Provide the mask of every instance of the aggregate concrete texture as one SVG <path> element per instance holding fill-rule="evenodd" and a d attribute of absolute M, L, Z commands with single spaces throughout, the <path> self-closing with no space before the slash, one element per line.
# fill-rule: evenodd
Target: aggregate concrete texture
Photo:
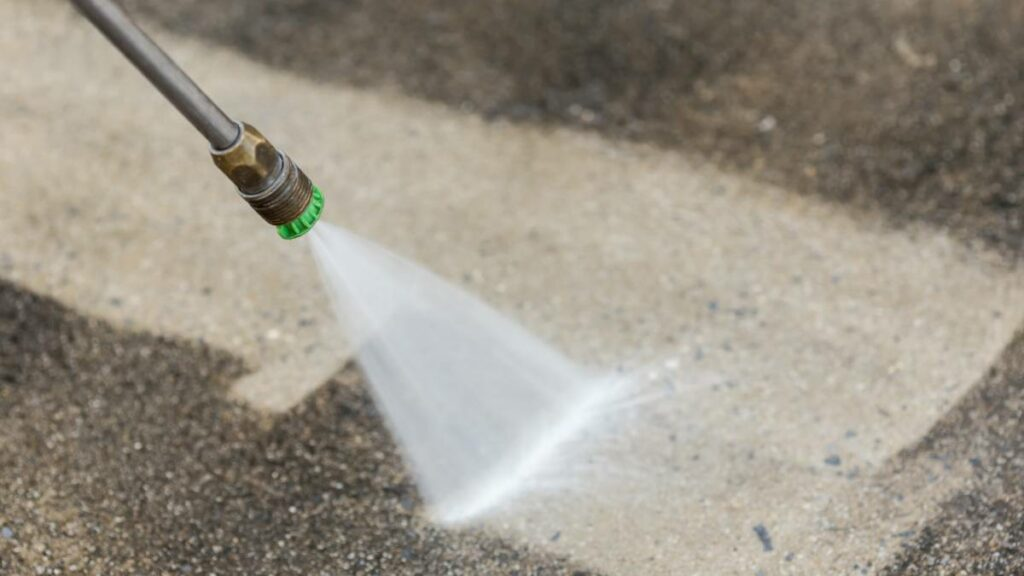
<path fill-rule="evenodd" d="M 552 549 L 593 568 L 617 574 L 833 573 L 886 562 L 900 547 L 899 536 L 936 513 L 938 503 L 970 477 L 966 462 L 934 472 L 927 462 L 881 487 L 894 455 L 918 441 L 988 369 L 1020 324 L 1024 300 L 1020 271 L 995 255 L 953 240 L 942 230 L 912 225 L 895 232 L 884 223 L 720 169 L 684 154 L 559 129 L 494 122 L 389 92 L 323 84 L 251 62 L 229 50 L 157 31 L 165 46 L 227 110 L 254 124 L 301 163 L 327 194 L 326 218 L 388 246 L 475 292 L 584 363 L 607 370 L 654 374 L 673 391 L 649 408 L 606 459 L 613 481 L 512 510 L 484 523 L 485 529 Z M 0 216 L 0 275 L 118 325 L 207 342 L 240 357 L 253 371 L 231 385 L 234 397 L 271 414 L 290 410 L 343 366 L 351 351 L 330 315 L 305 245 L 281 242 L 231 191 L 209 162 L 202 141 L 127 64 L 63 3 L 0 1 L 0 50 L 12 64 L 0 91 L 0 187 L 13 192 Z"/>

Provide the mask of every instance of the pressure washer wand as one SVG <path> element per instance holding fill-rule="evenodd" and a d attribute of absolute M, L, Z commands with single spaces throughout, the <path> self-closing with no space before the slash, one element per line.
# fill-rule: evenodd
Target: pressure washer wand
<path fill-rule="evenodd" d="M 305 234 L 319 219 L 324 202 L 322 193 L 287 155 L 279 151 L 253 127 L 231 120 L 160 47 L 136 25 L 114 0 L 72 0 L 81 13 L 97 27 L 147 78 L 209 142 L 214 163 L 237 187 L 241 196 L 265 220 L 276 227 L 281 238 L 292 239 Z"/>

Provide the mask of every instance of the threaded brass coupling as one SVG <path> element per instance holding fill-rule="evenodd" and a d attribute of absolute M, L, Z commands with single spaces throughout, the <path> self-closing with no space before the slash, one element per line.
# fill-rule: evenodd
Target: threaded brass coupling
<path fill-rule="evenodd" d="M 240 135 L 231 146 L 223 150 L 212 150 L 211 154 L 215 164 L 237 187 L 240 195 L 266 222 L 277 227 L 281 236 L 289 239 L 303 235 L 318 219 L 323 203 L 322 196 L 302 170 L 285 154 L 279 151 L 257 130 L 244 122 L 240 127 Z"/>

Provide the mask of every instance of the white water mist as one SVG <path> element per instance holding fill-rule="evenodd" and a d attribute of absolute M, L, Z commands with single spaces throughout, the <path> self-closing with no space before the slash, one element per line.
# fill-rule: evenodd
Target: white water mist
<path fill-rule="evenodd" d="M 584 370 L 470 294 L 396 254 L 344 230 L 321 222 L 311 233 L 313 251 L 337 311 L 352 340 L 375 401 L 385 417 L 435 519 L 445 522 L 464 522 L 520 492 L 560 444 L 582 427 L 610 392 L 609 383 Z"/>

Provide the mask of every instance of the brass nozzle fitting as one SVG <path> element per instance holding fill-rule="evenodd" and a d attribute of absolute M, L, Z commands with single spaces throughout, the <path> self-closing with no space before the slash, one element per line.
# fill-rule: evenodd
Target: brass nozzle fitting
<path fill-rule="evenodd" d="M 214 163 L 236 185 L 241 196 L 264 220 L 275 226 L 281 226 L 294 221 L 303 215 L 313 196 L 313 186 L 310 180 L 286 154 L 280 152 L 255 128 L 243 123 L 240 127 L 240 133 L 235 143 L 223 150 L 210 150 Z"/>

